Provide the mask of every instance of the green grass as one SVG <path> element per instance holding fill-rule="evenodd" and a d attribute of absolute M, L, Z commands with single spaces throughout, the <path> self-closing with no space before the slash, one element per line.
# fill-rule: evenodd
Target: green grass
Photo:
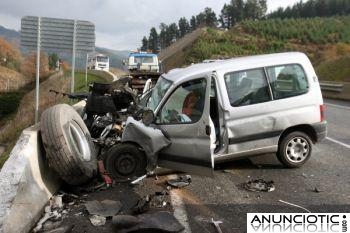
<path fill-rule="evenodd" d="M 90 83 L 97 82 L 101 83 L 105 83 L 109 82 L 107 80 L 103 78 L 92 74 L 88 74 L 87 77 L 87 86 L 86 84 L 85 77 L 85 73 L 79 72 L 75 72 L 75 92 L 86 92 L 89 90 L 88 86 Z"/>
<path fill-rule="evenodd" d="M 0 93 L 0 115 L 1 117 L 5 117 L 16 112 L 20 102 L 24 94 L 23 92 L 6 92 L 4 93 Z"/>
<path fill-rule="evenodd" d="M 339 81 L 350 80 L 350 56 L 345 56 L 343 57 L 337 58 L 332 60 L 321 62 L 316 68 L 316 72 L 320 80 L 335 81 Z"/>
<path fill-rule="evenodd" d="M 209 29 L 190 47 L 185 52 L 185 64 L 197 63 L 207 59 L 222 59 L 243 56 L 293 51 L 298 51 L 306 53 L 316 68 L 321 80 L 340 81 L 349 80 L 350 74 L 350 16 L 338 16 L 336 17 L 300 19 L 272 19 L 256 21 L 247 20 L 242 22 L 231 29 L 225 32 L 213 29 Z"/>

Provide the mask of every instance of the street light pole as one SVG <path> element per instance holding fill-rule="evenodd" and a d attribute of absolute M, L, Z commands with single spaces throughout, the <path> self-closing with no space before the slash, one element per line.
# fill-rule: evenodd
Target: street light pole
<path fill-rule="evenodd" d="M 86 61 L 85 74 L 85 84 L 87 87 L 87 72 L 88 58 L 88 52 L 86 55 Z"/>

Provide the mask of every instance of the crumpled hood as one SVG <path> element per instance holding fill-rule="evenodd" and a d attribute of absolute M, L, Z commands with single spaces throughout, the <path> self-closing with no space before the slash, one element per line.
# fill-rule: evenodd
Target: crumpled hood
<path fill-rule="evenodd" d="M 122 142 L 132 142 L 136 143 L 142 147 L 148 159 L 147 171 L 154 170 L 157 164 L 157 153 L 162 149 L 170 145 L 171 141 L 165 137 L 161 130 L 147 126 L 146 126 L 141 122 L 137 121 L 132 117 L 128 117 L 126 123 L 122 137 Z"/>

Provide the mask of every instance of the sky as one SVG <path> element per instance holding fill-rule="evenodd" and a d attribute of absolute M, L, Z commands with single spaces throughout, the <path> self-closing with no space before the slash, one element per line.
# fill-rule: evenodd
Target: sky
<path fill-rule="evenodd" d="M 0 0 L 0 25 L 10 29 L 20 30 L 20 21 L 23 16 L 36 16 L 73 19 L 82 20 L 87 20 L 95 24 L 96 40 L 96 45 L 102 47 L 117 50 L 134 50 L 141 46 L 141 40 L 144 36 L 148 36 L 151 27 L 156 27 L 158 31 L 158 25 L 162 22 L 167 24 L 177 22 L 179 18 L 184 16 L 188 19 L 193 15 L 197 15 L 206 7 L 210 7 L 219 15 L 224 4 L 230 2 L 230 0 L 60 0 L 56 1 L 40 0 Z M 268 12 L 275 10 L 280 6 L 285 7 L 300 1 L 301 0 L 267 0 L 268 6 Z"/>

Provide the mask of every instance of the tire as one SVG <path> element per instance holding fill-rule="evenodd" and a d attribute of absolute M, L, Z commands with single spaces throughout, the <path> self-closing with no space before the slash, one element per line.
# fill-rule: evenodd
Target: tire
<path fill-rule="evenodd" d="M 66 104 L 58 104 L 46 110 L 42 113 L 40 126 L 41 130 L 41 135 L 46 153 L 46 156 L 50 167 L 54 169 L 65 182 L 70 185 L 77 185 L 84 184 L 97 174 L 97 162 L 95 149 L 89 132 L 84 122 L 78 113 L 70 106 Z"/>
<path fill-rule="evenodd" d="M 105 155 L 105 165 L 106 169 L 109 174 L 115 181 L 122 182 L 127 181 L 134 178 L 139 177 L 146 174 L 146 158 L 143 152 L 139 150 L 137 146 L 127 143 L 121 143 L 112 147 Z"/>
<path fill-rule="evenodd" d="M 294 131 L 283 138 L 279 144 L 277 155 L 278 160 L 284 165 L 289 168 L 295 168 L 300 167 L 311 157 L 312 149 L 312 142 L 309 136 L 302 132 L 298 131 Z"/>

